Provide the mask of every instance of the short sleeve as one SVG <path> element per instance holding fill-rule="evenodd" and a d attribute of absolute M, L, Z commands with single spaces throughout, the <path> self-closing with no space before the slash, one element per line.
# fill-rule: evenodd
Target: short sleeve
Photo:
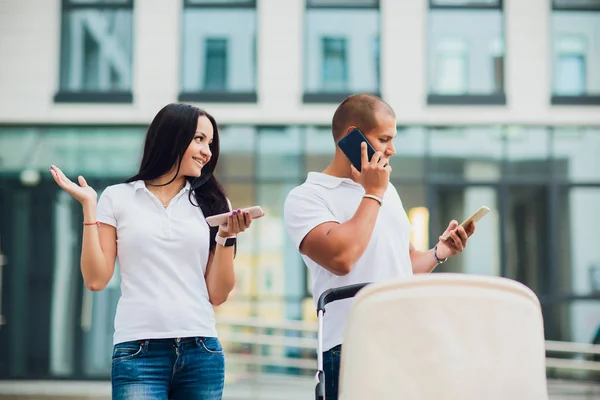
<path fill-rule="evenodd" d="M 107 187 L 101 194 L 98 202 L 97 209 L 97 220 L 102 223 L 110 225 L 116 228 L 117 227 L 117 223 L 115 215 L 115 211 L 113 205 L 113 201 L 111 188 Z"/>
<path fill-rule="evenodd" d="M 339 221 L 333 214 L 328 207 L 325 201 L 317 193 L 301 186 L 292 190 L 288 195 L 284 204 L 284 220 L 287 233 L 298 250 L 302 242 L 307 234 L 316 227 L 326 222 L 335 222 L 339 223 Z"/>

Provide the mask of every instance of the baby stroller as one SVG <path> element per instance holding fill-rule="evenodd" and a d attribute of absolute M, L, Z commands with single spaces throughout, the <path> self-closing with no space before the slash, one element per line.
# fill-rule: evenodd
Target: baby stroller
<path fill-rule="evenodd" d="M 460 399 L 547 400 L 547 394 L 543 324 L 540 304 L 534 293 L 524 285 L 506 278 L 447 273 L 436 273 L 379 283 L 364 283 L 326 290 L 320 297 L 317 305 L 318 323 L 318 343 L 316 399 L 324 399 L 326 378 L 323 369 L 322 346 L 323 321 L 326 305 L 335 301 L 354 297 L 345 329 L 342 350 L 339 384 L 339 400 L 366 399 Z"/>

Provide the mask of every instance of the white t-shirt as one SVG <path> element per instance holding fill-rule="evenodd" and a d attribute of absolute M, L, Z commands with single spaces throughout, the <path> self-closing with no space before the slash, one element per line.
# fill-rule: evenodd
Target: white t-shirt
<path fill-rule="evenodd" d="M 326 270 L 304 254 L 301 256 L 311 272 L 313 298 L 316 306 L 319 296 L 327 289 L 358 283 L 382 281 L 393 278 L 413 275 L 409 251 L 411 226 L 399 196 L 394 186 L 390 183 L 383 198 L 383 205 L 380 209 L 371 239 L 365 251 L 353 267 L 350 273 L 344 276 L 338 276 Z M 284 219 L 287 232 L 298 249 L 303 239 L 312 229 L 321 224 L 330 221 L 344 223 L 353 217 L 365 192 L 362 186 L 350 179 L 335 177 L 321 173 L 310 172 L 305 183 L 295 188 L 288 194 L 284 206 Z M 326 351 L 343 342 L 343 330 L 352 300 L 348 299 L 329 303 L 326 308 L 324 319 L 323 350 Z"/>
<path fill-rule="evenodd" d="M 174 197 L 166 210 L 148 189 L 143 181 L 108 186 L 100 196 L 97 209 L 97 220 L 117 229 L 117 255 L 121 276 L 121 296 L 118 303 L 114 324 L 113 344 L 134 340 L 160 338 L 170 338 L 194 336 L 217 336 L 213 309 L 210 303 L 204 275 L 206 271 L 209 253 L 209 227 L 200 208 L 191 204 L 188 197 L 190 190 L 189 183 Z"/>

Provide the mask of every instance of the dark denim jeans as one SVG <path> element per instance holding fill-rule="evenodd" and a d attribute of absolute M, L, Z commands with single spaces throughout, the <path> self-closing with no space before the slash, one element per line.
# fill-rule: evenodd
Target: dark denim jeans
<path fill-rule="evenodd" d="M 224 386 L 224 359 L 223 350 L 217 337 L 192 337 L 177 339 L 156 339 L 127 342 L 115 345 L 112 358 L 112 400 L 134 400 L 138 399 L 151 400 L 221 400 Z"/>
<path fill-rule="evenodd" d="M 338 345 L 323 353 L 323 366 L 325 378 L 325 400 L 337 400 L 338 398 L 339 375 L 340 369 L 341 345 Z"/>

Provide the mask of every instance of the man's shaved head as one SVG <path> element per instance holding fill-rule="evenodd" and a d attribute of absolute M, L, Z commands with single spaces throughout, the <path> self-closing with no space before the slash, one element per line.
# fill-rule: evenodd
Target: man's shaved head
<path fill-rule="evenodd" d="M 336 142 L 343 137 L 350 126 L 355 126 L 365 133 L 378 127 L 379 122 L 378 118 L 382 116 L 395 118 L 395 114 L 392 108 L 384 101 L 380 98 L 376 96 L 368 94 L 356 94 L 347 97 L 338 107 L 334 114 L 332 121 L 332 130 L 334 139 Z"/>

